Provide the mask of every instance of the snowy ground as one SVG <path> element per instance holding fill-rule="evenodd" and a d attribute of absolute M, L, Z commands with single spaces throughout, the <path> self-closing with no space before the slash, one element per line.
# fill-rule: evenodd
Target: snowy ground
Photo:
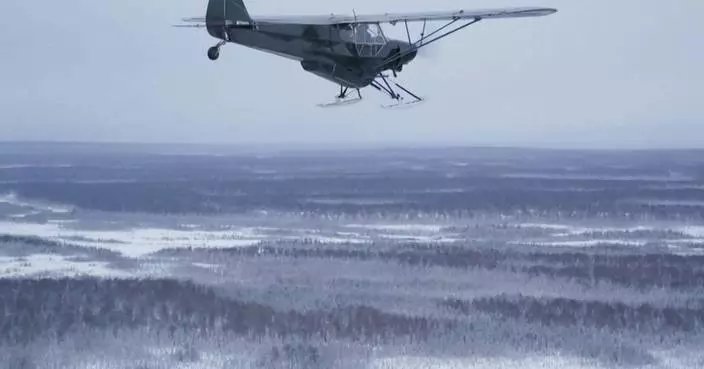
<path fill-rule="evenodd" d="M 510 368 L 690 368 L 704 366 L 700 351 L 704 330 L 704 165 L 698 153 L 641 154 L 475 151 L 423 152 L 286 156 L 63 154 L 16 153 L 3 155 L 0 149 L 0 366 L 50 368 Z M 336 328 L 345 334 L 328 340 L 315 336 Z M 276 332 L 287 339 L 255 336 L 259 331 Z M 303 342 L 303 348 L 291 350 L 288 341 Z"/>

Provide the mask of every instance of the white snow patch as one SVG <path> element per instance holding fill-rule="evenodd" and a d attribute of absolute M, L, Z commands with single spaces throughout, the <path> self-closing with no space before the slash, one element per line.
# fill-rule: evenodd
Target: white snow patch
<path fill-rule="evenodd" d="M 355 244 L 361 244 L 370 243 L 371 241 L 359 238 L 342 237 L 326 236 L 315 236 L 311 237 L 307 236 L 303 238 L 306 239 L 311 240 L 322 243 L 339 244 L 344 244 L 348 243 Z M 301 237 L 286 237 L 292 239 L 301 239 Z"/>
<path fill-rule="evenodd" d="M 183 229 L 196 229 L 201 228 L 201 226 L 197 224 L 180 224 L 179 223 L 178 228 Z"/>
<path fill-rule="evenodd" d="M 523 223 L 518 225 L 520 226 L 518 227 L 525 228 L 535 228 L 549 230 L 572 230 L 575 228 L 569 225 L 559 224 L 537 223 Z"/>
<path fill-rule="evenodd" d="M 216 269 L 220 267 L 221 266 L 216 264 L 200 263 L 192 263 L 192 265 L 197 267 L 211 270 Z"/>
<path fill-rule="evenodd" d="M 29 277 L 40 274 L 53 274 L 61 276 L 75 276 L 88 275 L 102 277 L 127 277 L 132 274 L 107 267 L 108 263 L 95 261 L 82 261 L 72 260 L 67 257 L 58 255 L 36 254 L 24 257 L 0 257 L 0 277 Z"/>
<path fill-rule="evenodd" d="M 435 224 L 349 224 L 345 227 L 354 228 L 359 228 L 375 230 L 386 231 L 395 231 L 418 232 L 431 232 L 436 233 L 441 231 L 444 226 Z"/>
<path fill-rule="evenodd" d="M 41 212 L 36 210 L 32 210 L 32 211 L 26 213 L 14 214 L 9 215 L 8 217 L 14 219 L 21 219 L 34 216 L 35 215 L 41 214 Z"/>
<path fill-rule="evenodd" d="M 664 242 L 678 244 L 688 244 L 703 245 L 704 247 L 704 238 L 685 238 L 683 239 L 669 239 L 662 241 Z"/>
<path fill-rule="evenodd" d="M 683 227 L 679 227 L 674 229 L 675 231 L 679 231 L 686 235 L 697 238 L 704 238 L 704 226 L 685 226 Z"/>
<path fill-rule="evenodd" d="M 56 214 L 67 214 L 71 213 L 74 209 L 68 206 L 52 205 L 47 204 L 37 201 L 31 201 L 23 200 L 18 197 L 16 193 L 11 192 L 0 195 L 0 203 L 4 203 L 10 205 L 19 207 L 32 209 L 31 213 L 36 214 L 40 212 L 48 212 Z"/>
<path fill-rule="evenodd" d="M 76 245 L 103 248 L 118 252 L 129 257 L 138 257 L 167 248 L 218 248 L 244 246 L 249 246 L 259 243 L 261 239 L 246 229 L 234 231 L 194 231 L 152 228 L 135 228 L 123 230 L 91 230 L 63 228 L 61 224 L 50 223 L 44 224 L 0 221 L 0 233 L 21 236 L 34 236 L 50 240 L 67 242 Z"/>
<path fill-rule="evenodd" d="M 336 235 L 346 237 L 353 237 L 358 238 L 362 236 L 359 233 L 355 232 L 335 232 Z"/>
<path fill-rule="evenodd" d="M 575 227 L 572 229 L 566 232 L 558 234 L 553 235 L 562 237 L 569 236 L 581 236 L 599 233 L 616 232 L 626 233 L 648 231 L 655 231 L 659 229 L 655 227 L 641 226 L 635 226 L 633 227 L 619 227 L 621 228 L 613 227 L 585 227 L 579 228 Z"/>
<path fill-rule="evenodd" d="M 704 255 L 704 243 L 702 248 L 698 248 L 686 247 L 681 245 L 673 244 L 667 244 L 668 249 L 670 249 L 673 254 L 683 256 Z"/>
<path fill-rule="evenodd" d="M 17 206 L 21 206 L 23 205 L 19 200 L 16 194 L 14 193 L 7 193 L 0 195 L 0 203 L 4 203 Z"/>
<path fill-rule="evenodd" d="M 593 247 L 605 244 L 628 246 L 644 246 L 649 242 L 637 240 L 607 239 L 592 239 L 590 240 L 575 240 L 553 241 L 509 241 L 510 244 L 553 247 L 560 247 L 564 246 L 569 247 Z"/>
<path fill-rule="evenodd" d="M 314 198 L 306 200 L 308 203 L 326 205 L 342 205 L 346 204 L 353 205 L 387 205 L 400 204 L 404 202 L 403 200 L 394 199 L 360 198 Z"/>
<path fill-rule="evenodd" d="M 450 243 L 460 241 L 462 239 L 440 236 L 428 236 L 430 235 L 422 236 L 417 235 L 397 234 L 381 234 L 377 236 L 382 239 L 398 240 L 403 241 L 423 242 L 432 243 Z"/>
<path fill-rule="evenodd" d="M 617 232 L 621 232 L 625 233 L 629 232 L 650 231 L 656 231 L 660 229 L 656 227 L 640 225 L 627 227 L 581 227 L 559 224 L 524 223 L 519 226 L 525 228 L 536 228 L 548 230 L 563 231 L 552 235 L 557 237 L 580 236 L 588 235 L 596 233 Z"/>
<path fill-rule="evenodd" d="M 571 358 L 556 356 L 530 357 L 513 359 L 505 358 L 457 358 L 423 357 L 402 356 L 398 357 L 384 358 L 374 360 L 369 367 L 372 369 L 421 369 L 470 369 L 474 368 L 479 369 L 525 369 L 530 368 L 553 369 L 596 369 L 602 367 L 593 362 L 590 362 L 585 359 Z"/>
<path fill-rule="evenodd" d="M 704 206 L 704 201 L 698 200 L 678 200 L 656 199 L 634 199 L 630 200 L 623 200 L 629 203 L 646 205 L 655 206 L 681 206 L 696 207 L 700 207 Z"/>

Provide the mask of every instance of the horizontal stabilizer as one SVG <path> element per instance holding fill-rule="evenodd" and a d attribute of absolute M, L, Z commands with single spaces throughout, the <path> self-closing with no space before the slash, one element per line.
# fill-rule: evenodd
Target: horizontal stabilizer
<path fill-rule="evenodd" d="M 182 20 L 185 24 L 173 25 L 176 27 L 185 27 L 200 28 L 208 26 L 218 26 L 234 28 L 240 27 L 243 28 L 247 28 L 252 26 L 253 22 L 249 21 L 237 20 L 224 20 L 208 19 L 206 23 L 206 17 L 192 17 L 188 18 L 183 18 Z"/>

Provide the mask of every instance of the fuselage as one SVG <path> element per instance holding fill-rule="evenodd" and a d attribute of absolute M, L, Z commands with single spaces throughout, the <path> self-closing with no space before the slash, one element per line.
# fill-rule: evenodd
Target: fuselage
<path fill-rule="evenodd" d="M 387 40 L 383 35 L 372 39 L 359 37 L 357 31 L 348 26 L 308 25 L 255 22 L 255 27 L 228 28 L 227 41 L 294 60 L 300 62 L 303 69 L 337 84 L 352 88 L 362 88 L 368 85 L 384 70 L 394 69 L 398 71 L 415 57 L 415 52 L 408 52 L 413 46 L 400 40 Z M 225 39 L 221 29 L 209 29 L 211 36 L 221 39 Z M 403 55 L 390 62 L 386 62 L 391 57 L 400 53 Z"/>

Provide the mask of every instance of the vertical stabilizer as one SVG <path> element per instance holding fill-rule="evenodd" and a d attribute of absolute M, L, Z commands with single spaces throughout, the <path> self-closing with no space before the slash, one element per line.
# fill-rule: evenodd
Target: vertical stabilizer
<path fill-rule="evenodd" d="M 223 32 L 225 24 L 234 24 L 249 23 L 251 19 L 247 10 L 242 0 L 209 0 L 206 13 L 206 23 L 208 30 L 212 36 L 219 38 L 223 38 Z"/>

